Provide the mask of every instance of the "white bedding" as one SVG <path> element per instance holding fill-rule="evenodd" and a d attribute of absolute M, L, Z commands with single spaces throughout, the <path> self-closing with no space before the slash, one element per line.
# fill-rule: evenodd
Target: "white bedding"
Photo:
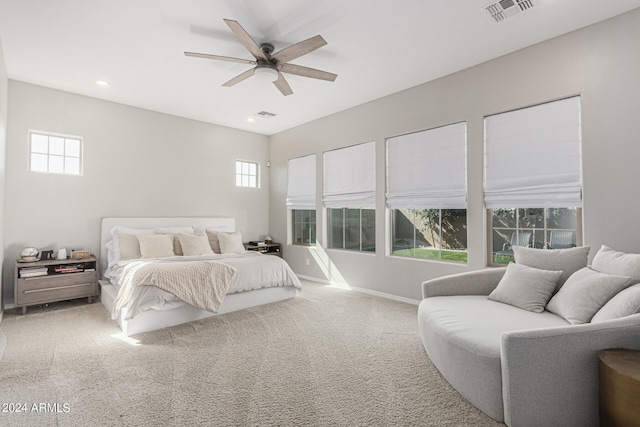
<path fill-rule="evenodd" d="M 231 281 L 227 294 L 235 293 L 270 287 L 278 287 L 287 286 L 301 289 L 301 283 L 286 262 L 280 257 L 253 252 L 246 252 L 241 254 L 220 254 L 193 256 L 179 256 L 162 258 L 162 261 L 180 261 L 187 262 L 192 261 L 215 260 L 233 267 L 236 271 Z M 130 319 L 141 312 L 152 308 L 161 310 L 173 305 L 169 302 L 179 299 L 172 294 L 153 286 L 138 286 L 134 291 L 133 296 L 126 307 L 126 320 Z M 133 262 L 139 263 L 144 261 L 137 259 L 120 261 L 111 268 L 105 276 L 119 291 L 125 266 Z M 120 310 L 116 310 L 114 305 L 111 318 L 117 318 L 120 314 Z M 149 261 L 158 261 L 157 258 Z"/>

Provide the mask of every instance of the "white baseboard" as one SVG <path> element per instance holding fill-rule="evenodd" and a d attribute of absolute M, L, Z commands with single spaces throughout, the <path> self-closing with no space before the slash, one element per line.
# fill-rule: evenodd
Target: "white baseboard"
<path fill-rule="evenodd" d="M 331 281 L 326 280 L 308 276 L 297 274 L 297 276 L 301 279 L 307 280 L 341 288 L 347 289 L 384 298 L 393 300 L 414 305 L 418 305 L 421 301 L 395 295 L 363 288 L 358 287 L 354 287 L 350 285 L 343 283 Z"/>

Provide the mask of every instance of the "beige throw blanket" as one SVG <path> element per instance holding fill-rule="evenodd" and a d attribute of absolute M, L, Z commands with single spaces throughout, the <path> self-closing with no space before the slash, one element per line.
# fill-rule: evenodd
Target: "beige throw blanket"
<path fill-rule="evenodd" d="M 192 305 L 217 314 L 235 272 L 235 268 L 228 265 L 213 261 L 183 262 L 154 262 L 140 261 L 126 265 L 120 290 L 114 302 L 115 311 L 119 313 L 122 308 L 126 306 L 133 296 L 137 286 L 152 285 L 173 294 L 182 300 Z"/>

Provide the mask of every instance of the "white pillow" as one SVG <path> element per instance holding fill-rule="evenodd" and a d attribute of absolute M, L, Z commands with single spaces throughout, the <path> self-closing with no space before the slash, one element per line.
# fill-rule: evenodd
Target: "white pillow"
<path fill-rule="evenodd" d="M 184 256 L 192 256 L 197 255 L 212 254 L 214 253 L 210 246 L 209 241 L 206 235 L 201 235 L 187 234 L 181 233 L 176 235 L 180 243 L 182 251 Z"/>
<path fill-rule="evenodd" d="M 245 252 L 244 246 L 242 242 L 242 237 L 240 232 L 234 232 L 230 233 L 224 232 L 218 232 L 217 236 L 219 241 L 220 249 L 222 254 L 241 253 Z"/>
<path fill-rule="evenodd" d="M 133 229 L 128 227 L 120 226 L 114 226 L 110 231 L 111 236 L 112 240 L 105 245 L 108 250 L 108 267 L 111 267 L 116 264 L 121 260 L 120 248 L 120 244 L 118 236 L 119 233 L 130 234 L 153 234 L 155 230 L 151 229 Z"/>
<path fill-rule="evenodd" d="M 572 324 L 580 324 L 590 322 L 592 318 L 612 297 L 632 283 L 631 277 L 625 276 L 610 275 L 596 271 L 587 266 L 571 275 L 562 288 L 551 299 L 547 305 L 547 310 L 558 315 Z"/>
<path fill-rule="evenodd" d="M 155 229 L 155 234 L 174 234 L 173 250 L 175 255 L 179 256 L 183 256 L 183 251 L 179 240 L 177 234 L 183 233 L 184 234 L 194 234 L 194 226 L 182 226 L 180 227 L 160 227 Z"/>
<path fill-rule="evenodd" d="M 137 259 L 141 257 L 139 242 L 136 234 L 121 233 L 116 234 L 118 237 L 120 253 L 120 260 Z"/>
<path fill-rule="evenodd" d="M 219 254 L 221 253 L 220 245 L 218 235 L 219 231 L 214 230 L 210 229 L 206 229 L 205 231 L 208 238 L 208 239 L 210 246 L 214 253 Z"/>
<path fill-rule="evenodd" d="M 630 276 L 636 283 L 640 281 L 640 254 L 633 254 L 616 251 L 604 245 L 602 246 L 595 256 L 592 263 L 592 268 L 597 271 L 609 274 L 617 275 Z"/>
<path fill-rule="evenodd" d="M 508 304 L 530 311 L 541 314 L 556 288 L 559 280 L 562 275 L 562 271 L 550 271 L 526 266 L 521 264 L 509 263 L 506 272 L 494 290 L 489 294 L 488 299 Z"/>
<path fill-rule="evenodd" d="M 157 258 L 170 257 L 175 255 L 173 247 L 174 247 L 174 234 L 155 234 L 151 235 L 137 235 L 140 245 L 141 258 Z"/>
<path fill-rule="evenodd" d="M 559 287 L 561 287 L 569 277 L 576 271 L 587 266 L 590 247 L 586 246 L 563 249 L 541 249 L 513 246 L 514 255 L 514 259 L 517 264 L 523 264 L 535 268 L 553 271 L 562 271 L 563 273 L 559 281 Z"/>
<path fill-rule="evenodd" d="M 640 313 L 640 284 L 636 284 L 623 290 L 617 294 L 602 307 L 592 318 L 591 323 L 595 323 L 619 318 Z"/>

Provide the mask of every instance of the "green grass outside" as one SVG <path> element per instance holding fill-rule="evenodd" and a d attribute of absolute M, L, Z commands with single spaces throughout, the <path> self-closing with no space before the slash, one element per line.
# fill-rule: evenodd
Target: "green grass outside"
<path fill-rule="evenodd" d="M 410 257 L 430 259 L 439 259 L 448 261 L 463 262 L 467 263 L 467 252 L 461 251 L 443 250 L 441 251 L 436 249 L 426 248 L 417 248 L 415 249 L 405 249 L 393 251 L 393 255 L 405 256 Z"/>

